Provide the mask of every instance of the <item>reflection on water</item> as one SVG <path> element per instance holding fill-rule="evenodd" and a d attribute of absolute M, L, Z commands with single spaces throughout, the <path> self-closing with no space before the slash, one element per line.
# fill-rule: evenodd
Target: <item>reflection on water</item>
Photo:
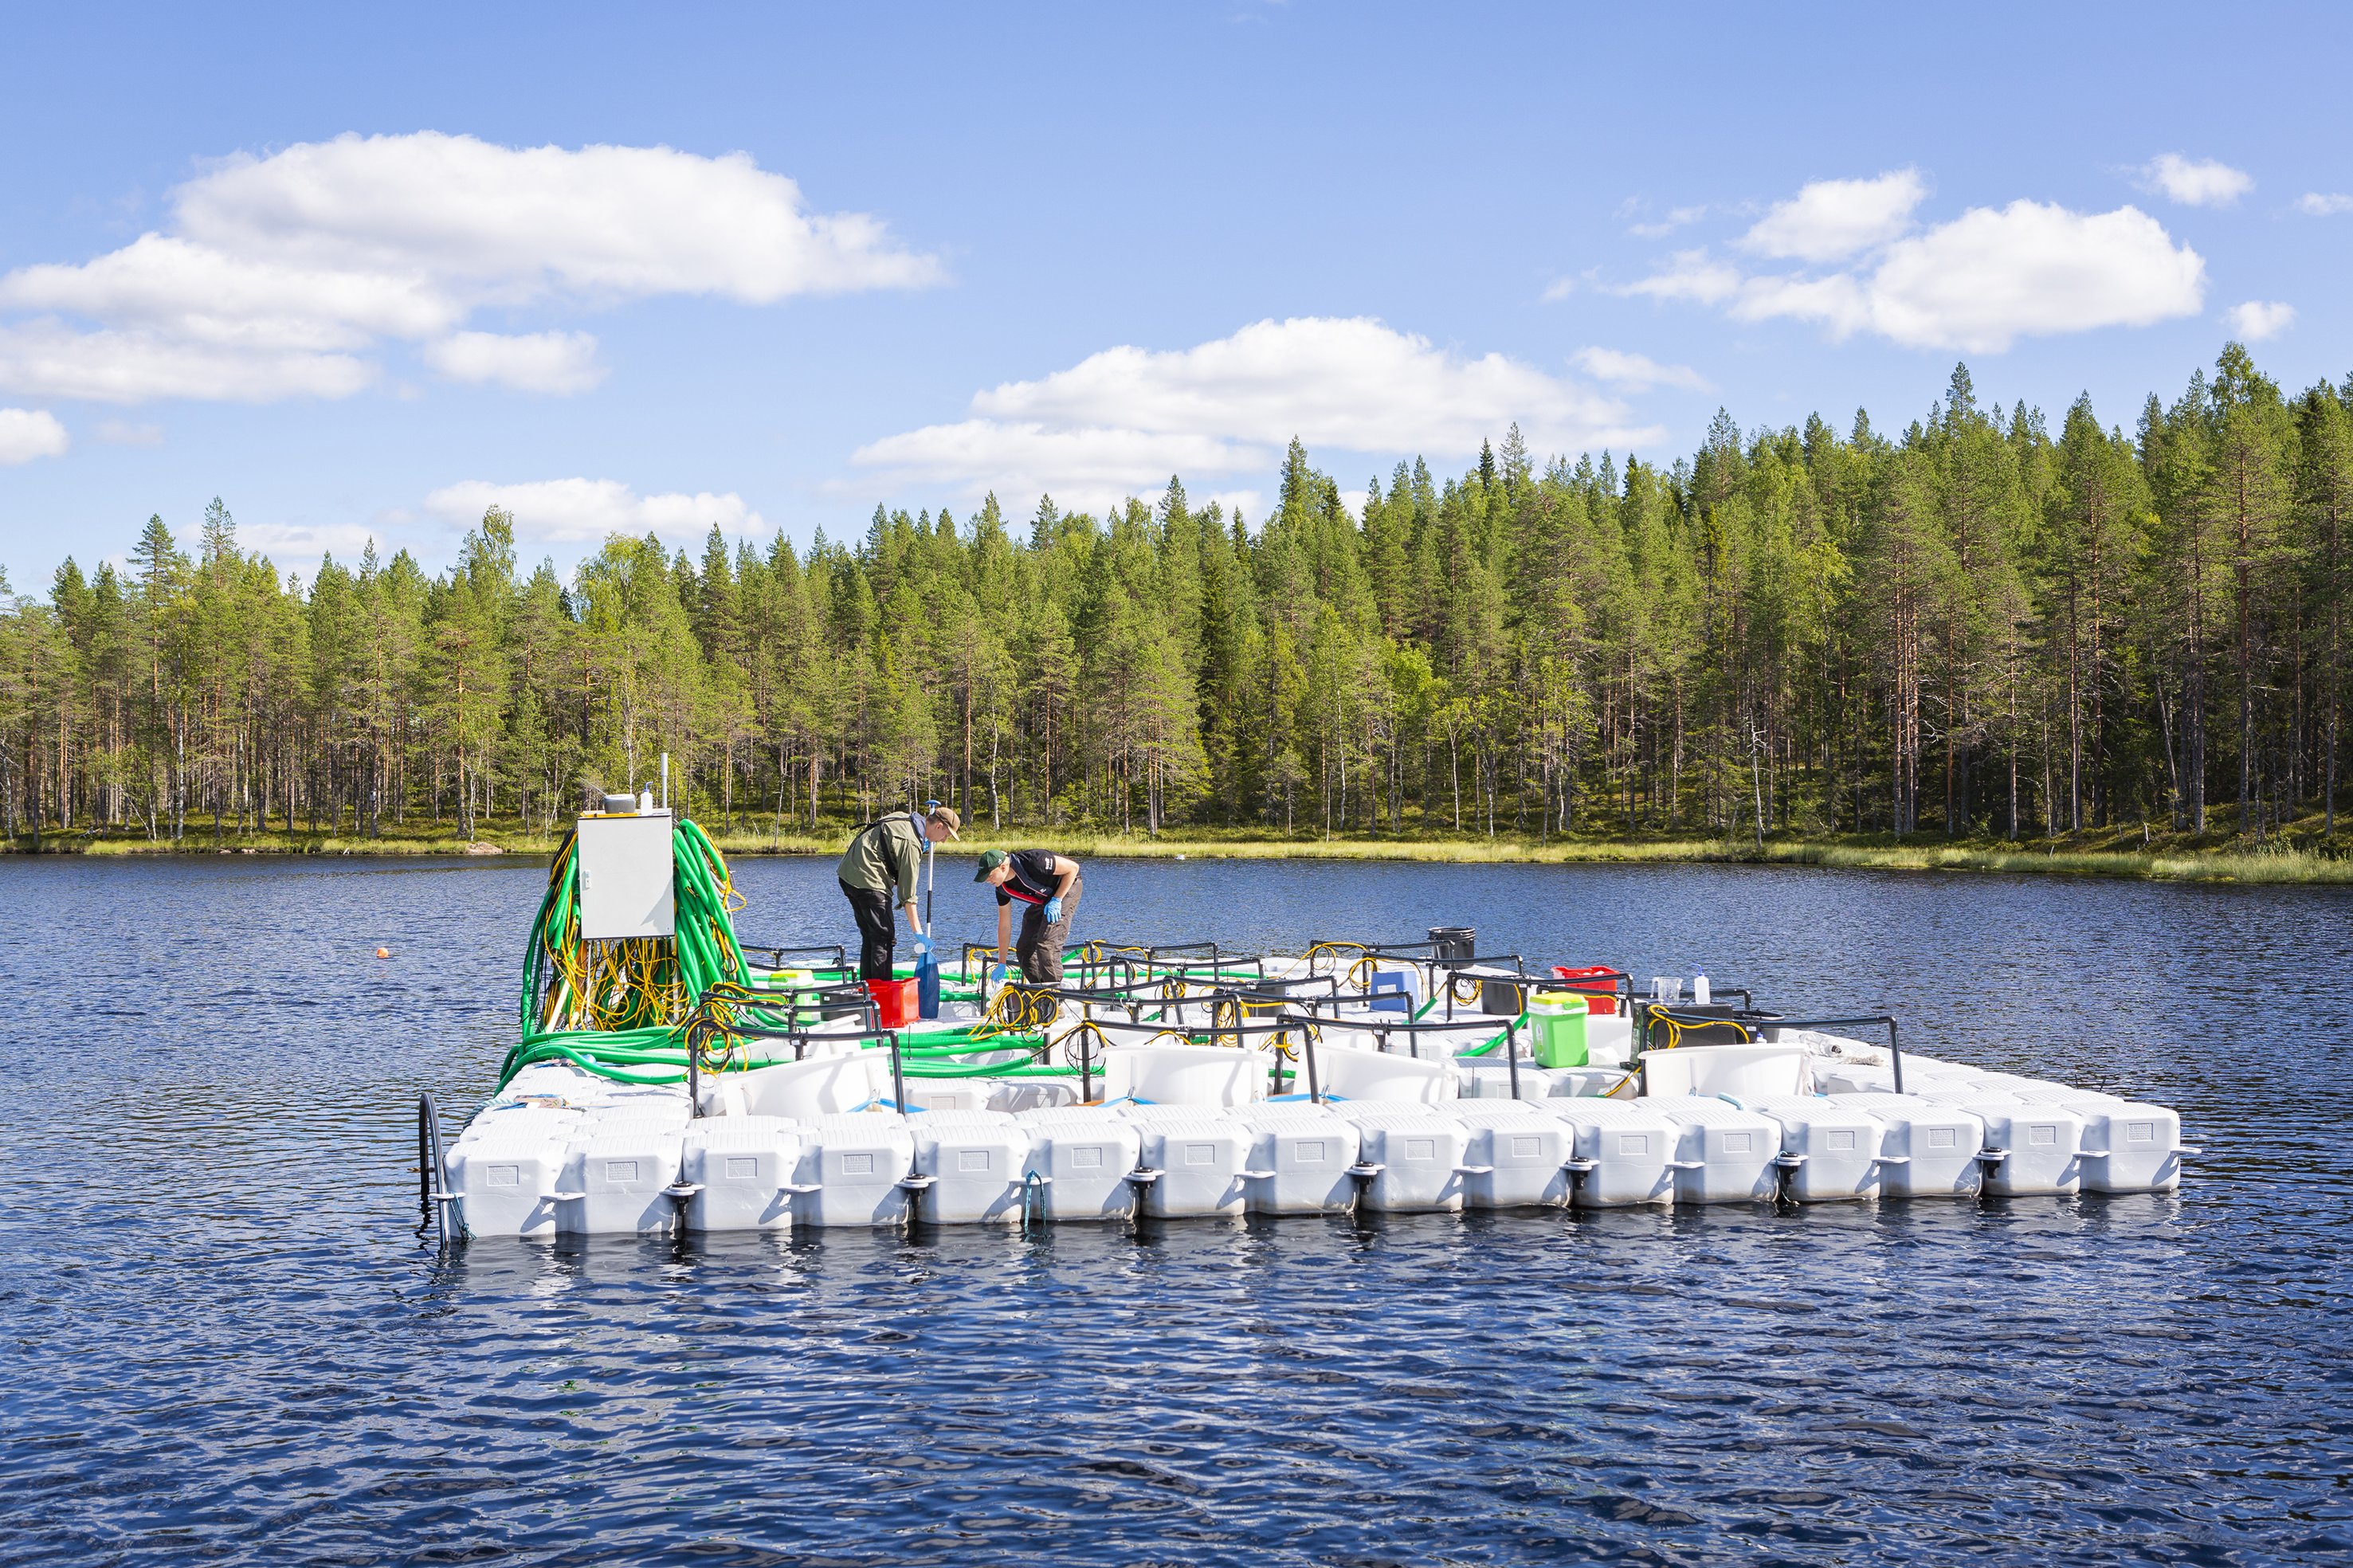
<path fill-rule="evenodd" d="M 1762 1210 L 1317 1219 L 556 1245 L 477 1241 L 442 1260 L 419 1241 L 408 1108 L 429 1087 L 461 1118 L 511 1038 L 520 948 L 541 868 L 205 861 L 0 863 L 12 1072 L 0 1288 L 10 1352 L 0 1375 L 0 1561 L 688 1563 L 1286 1562 L 2316 1562 L 2353 1550 L 2342 1487 L 2353 1416 L 2343 1358 L 2348 1171 L 2339 1081 L 2353 899 L 2342 891 L 1718 868 L 1094 863 L 1082 921 L 1096 934 L 1270 946 L 1476 923 L 1482 950 L 1715 976 L 1790 1007 L 1892 1008 L 1924 1050 L 2168 1100 L 2209 1153 L 2179 1195 Z M 841 940 L 850 929 L 827 863 L 746 862 L 747 933 L 780 942 Z M 951 871 L 939 891 L 948 937 L 993 933 L 994 903 Z"/>

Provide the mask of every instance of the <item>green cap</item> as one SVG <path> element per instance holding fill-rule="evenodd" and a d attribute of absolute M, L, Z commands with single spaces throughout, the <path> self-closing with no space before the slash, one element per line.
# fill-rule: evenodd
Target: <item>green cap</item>
<path fill-rule="evenodd" d="M 975 879 L 976 882 L 985 881 L 990 872 L 1007 861 L 1008 856 L 1005 851 L 993 848 L 983 852 L 979 858 L 978 867 Z"/>

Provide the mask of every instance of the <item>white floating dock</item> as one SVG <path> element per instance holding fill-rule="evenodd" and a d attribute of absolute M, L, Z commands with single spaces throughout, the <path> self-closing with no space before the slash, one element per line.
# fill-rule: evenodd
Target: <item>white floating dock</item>
<path fill-rule="evenodd" d="M 1543 1067 L 1515 1034 L 1507 1055 L 1492 1045 L 1505 1018 L 1472 1015 L 1389 1039 L 1407 1016 L 1377 993 L 1322 1019 L 1312 1077 L 1269 1099 L 1275 1053 L 1261 1041 L 1222 1046 L 1198 1023 L 1191 1042 L 1096 1045 L 1090 1057 L 1091 1105 L 1050 1077 L 907 1078 L 907 1110 L 892 1110 L 890 1053 L 847 1041 L 807 1058 L 704 1079 L 698 1107 L 683 1087 L 625 1086 L 566 1063 L 539 1063 L 517 1074 L 446 1152 L 446 1185 L 470 1234 L 525 1237 L 1213 1217 L 1862 1202 L 2167 1192 L 2181 1183 L 2179 1116 L 2167 1107 L 1905 1051 L 1899 1080 L 1889 1049 L 1860 1040 L 1791 1028 L 1776 1039 L 1635 1052 L 1625 1016 L 1592 1016 L 1587 1067 Z"/>

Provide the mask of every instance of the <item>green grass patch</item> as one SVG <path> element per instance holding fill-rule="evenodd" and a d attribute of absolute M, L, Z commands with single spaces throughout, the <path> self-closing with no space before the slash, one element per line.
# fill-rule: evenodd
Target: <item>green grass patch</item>
<path fill-rule="evenodd" d="M 1184 826 L 1159 835 L 975 830 L 941 851 L 944 860 L 967 859 L 986 847 L 1046 847 L 1082 858 L 1303 860 L 1345 860 L 1449 864 L 1715 864 L 1794 865 L 1872 870 L 2065 874 L 2149 880 L 2225 880 L 2264 884 L 2353 882 L 2353 821 L 2325 837 L 2316 815 L 2260 843 L 2221 831 L 2196 837 L 2110 828 L 2052 840 L 1949 839 L 1936 834 L 1767 837 L 1761 847 L 1751 837 L 1584 836 L 1550 839 L 1440 834 L 1283 837 L 1260 830 Z M 40 851 L 108 856 L 224 854 L 440 857 L 546 856 L 561 839 L 510 820 L 485 822 L 470 844 L 441 824 L 387 828 L 381 836 L 226 832 L 218 841 L 194 824 L 181 841 L 153 841 L 138 832 L 47 834 Z M 741 830 L 712 837 L 730 857 L 839 855 L 852 830 L 846 826 L 811 833 Z M 19 837 L 6 850 L 31 852 L 30 837 Z"/>

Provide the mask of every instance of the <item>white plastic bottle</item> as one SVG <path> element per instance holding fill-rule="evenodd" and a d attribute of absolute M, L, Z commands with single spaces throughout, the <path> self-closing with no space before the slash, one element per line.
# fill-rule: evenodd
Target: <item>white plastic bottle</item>
<path fill-rule="evenodd" d="M 1694 975 L 1693 982 L 1693 990 L 1694 1004 L 1700 1005 L 1710 1005 L 1712 993 L 1709 979 L 1703 972 Z"/>

